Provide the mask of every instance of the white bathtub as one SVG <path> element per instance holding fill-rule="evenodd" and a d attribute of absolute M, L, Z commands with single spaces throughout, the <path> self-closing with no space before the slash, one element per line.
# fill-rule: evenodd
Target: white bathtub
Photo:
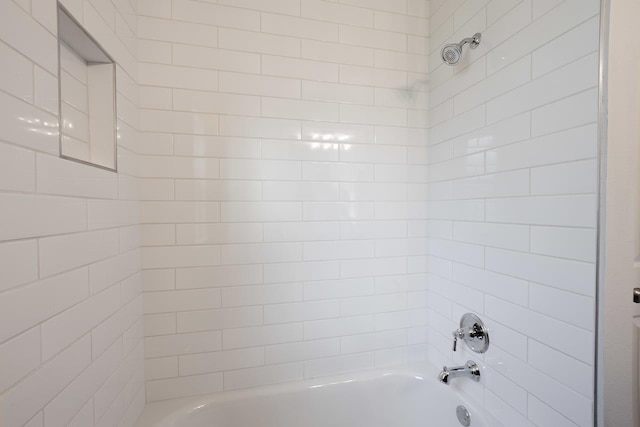
<path fill-rule="evenodd" d="M 471 414 L 471 427 L 496 427 L 501 425 L 473 405 L 457 396 L 453 388 L 438 383 L 435 378 L 439 370 L 431 365 L 417 365 L 410 369 L 375 371 L 310 380 L 293 383 L 191 398 L 157 402 L 147 405 L 135 427 L 366 427 L 460 427 L 456 414 L 456 406 L 463 404 Z M 464 377 L 454 381 L 471 381 Z"/>

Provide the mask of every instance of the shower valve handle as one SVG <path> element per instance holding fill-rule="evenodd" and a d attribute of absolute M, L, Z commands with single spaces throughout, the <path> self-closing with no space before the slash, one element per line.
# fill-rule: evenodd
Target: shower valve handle
<path fill-rule="evenodd" d="M 457 351 L 457 345 L 458 339 L 464 339 L 465 335 L 465 334 L 462 328 L 460 328 L 454 331 L 453 332 L 453 338 L 454 336 L 453 343 L 453 350 L 454 352 Z"/>

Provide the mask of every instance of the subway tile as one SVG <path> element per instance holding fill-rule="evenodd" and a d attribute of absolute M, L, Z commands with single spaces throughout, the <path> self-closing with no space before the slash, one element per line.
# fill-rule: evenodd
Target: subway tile
<path fill-rule="evenodd" d="M 276 55 L 288 57 L 300 57 L 301 47 L 301 41 L 296 38 L 241 30 L 228 28 L 218 28 L 219 40 L 219 47 L 225 49 L 239 51 L 244 51 L 272 55 Z"/>
<path fill-rule="evenodd" d="M 301 131 L 300 121 L 269 118 L 255 118 L 231 116 L 220 116 L 220 135 L 227 136 L 243 137 L 266 138 L 291 139 L 300 139 Z"/>
<path fill-rule="evenodd" d="M 304 201 L 329 201 L 338 200 L 338 183 L 298 182 L 283 182 L 275 181 L 273 182 L 265 182 L 263 186 L 263 196 L 264 200 L 285 201 L 289 200 Z"/>
<path fill-rule="evenodd" d="M 565 353 L 589 365 L 593 364 L 593 356 L 590 350 L 593 345 L 593 333 L 550 318 L 533 311 L 507 303 L 493 297 L 486 297 L 486 311 L 487 315 L 540 342 Z M 531 325 L 537 325 L 533 329 Z M 544 333 L 536 332 L 544 330 Z"/>
<path fill-rule="evenodd" d="M 246 244 L 240 245 L 225 245 L 221 247 L 222 261 L 223 264 L 253 264 L 302 261 L 302 243 L 293 243 L 285 242 L 283 243 Z"/>
<path fill-rule="evenodd" d="M 373 315 L 365 315 L 361 316 L 347 317 L 335 319 L 308 321 L 304 323 L 304 340 L 315 340 L 325 338 L 337 337 L 365 333 L 374 331 L 374 319 Z"/>
<path fill-rule="evenodd" d="M 384 294 L 386 295 L 365 296 L 359 297 L 345 298 L 340 301 L 340 312 L 341 316 L 352 316 L 405 310 L 407 307 L 407 298 L 406 294 Z"/>
<path fill-rule="evenodd" d="M 32 62 L 15 51 L 3 43 L 0 43 L 0 55 L 3 59 L 3 63 L 0 66 L 0 89 L 9 93 L 29 103 L 33 102 L 34 98 L 34 74 Z"/>
<path fill-rule="evenodd" d="M 373 27 L 374 15 L 373 11 L 364 8 L 354 7 L 343 4 L 339 4 L 317 0 L 302 0 L 302 5 L 301 12 L 302 16 L 324 21 L 367 27 Z"/>
<path fill-rule="evenodd" d="M 556 257 L 573 259 L 581 261 L 592 262 L 596 262 L 597 247 L 597 232 L 593 229 L 564 228 L 552 227 L 531 227 L 531 252 Z"/>
<path fill-rule="evenodd" d="M 166 357 L 164 358 L 154 358 L 145 360 L 145 378 L 150 381 L 153 380 L 170 378 L 178 376 L 178 357 Z"/>
<path fill-rule="evenodd" d="M 158 314 L 143 315 L 144 332 L 145 336 L 168 335 L 175 334 L 177 330 L 176 321 L 176 313 L 162 313 Z"/>
<path fill-rule="evenodd" d="M 227 329 L 223 331 L 223 347 L 225 350 L 282 343 L 298 341 L 302 341 L 303 331 L 302 323 L 289 323 L 287 324 L 261 326 L 232 329 Z"/>
<path fill-rule="evenodd" d="M 400 33 L 404 33 L 427 37 L 429 32 L 429 26 L 428 22 L 420 12 L 427 8 L 423 5 L 419 6 L 420 1 L 412 1 L 414 9 L 405 14 L 391 13 L 378 10 L 374 12 L 374 27 L 378 29 Z"/>
<path fill-rule="evenodd" d="M 181 133 L 199 135 L 214 135 L 218 134 L 218 116 L 213 114 L 183 112 L 177 111 L 143 110 L 140 113 L 140 124 L 141 130 L 166 133 Z"/>
<path fill-rule="evenodd" d="M 336 163 L 322 162 L 305 162 L 302 164 L 303 172 L 303 180 L 308 181 L 344 181 L 351 182 L 374 181 L 374 169 L 373 165 L 363 164 Z"/>
<path fill-rule="evenodd" d="M 593 297 L 595 292 L 594 286 L 595 280 L 595 265 L 588 263 L 539 255 L 486 248 L 486 268 L 492 271 L 547 285 L 559 289 L 577 293 L 581 295 Z"/>
<path fill-rule="evenodd" d="M 381 276 L 407 273 L 407 264 L 405 259 L 401 257 L 389 257 L 385 258 L 378 258 L 355 260 L 346 260 L 340 261 L 340 272 L 341 278 L 353 278 L 360 277 Z"/>
<path fill-rule="evenodd" d="M 320 260 L 339 259 L 362 258 L 369 258 L 374 256 L 375 249 L 373 241 L 354 241 L 314 242 L 304 242 L 304 259 L 309 261 Z"/>
<path fill-rule="evenodd" d="M 354 279 L 333 280 L 325 281 L 312 281 L 304 283 L 304 300 L 321 300 L 328 299 L 345 298 L 370 295 L 374 294 L 374 280 L 371 278 L 358 278 Z"/>
<path fill-rule="evenodd" d="M 505 354 L 500 350 L 496 350 L 497 354 L 488 361 L 488 364 L 500 372 L 506 373 L 507 368 L 511 379 L 516 383 L 525 388 L 535 397 L 567 417 L 574 420 L 580 425 L 587 425 L 592 423 L 590 410 L 591 402 L 583 396 L 575 392 L 548 376 L 524 363 Z M 501 364 L 496 364 L 497 360 L 501 360 Z"/>
<path fill-rule="evenodd" d="M 294 78 L 278 77 L 237 73 L 221 71 L 219 74 L 219 90 L 222 92 L 244 94 L 263 96 L 275 96 L 287 98 L 301 98 L 301 85 L 300 81 Z M 226 65 L 222 64 L 218 67 L 223 67 Z"/>
<path fill-rule="evenodd" d="M 147 224 L 152 223 L 207 223 L 220 221 L 220 203 L 214 202 L 197 202 L 193 203 L 185 202 L 143 202 L 141 205 L 141 212 L 142 222 Z"/>
<path fill-rule="evenodd" d="M 4 392 L 35 369 L 40 366 L 41 360 L 41 356 L 40 328 L 36 327 L 29 330 L 19 335 L 0 345 L 0 357 L 2 369 L 2 374 L 0 382 L 0 391 Z"/>
<path fill-rule="evenodd" d="M 305 378 L 311 378 L 332 375 L 349 371 L 355 371 L 368 369 L 372 369 L 374 365 L 374 357 L 373 353 L 359 353 L 361 354 L 344 355 L 314 360 L 309 360 L 304 362 L 304 366 Z"/>
<path fill-rule="evenodd" d="M 255 305 L 272 304 L 302 301 L 302 283 L 285 283 L 281 284 L 275 284 L 246 286 L 230 287 L 221 289 L 223 307 L 238 307 Z"/>
<path fill-rule="evenodd" d="M 42 354 L 43 360 L 46 360 L 75 341 L 80 336 L 84 335 L 114 313 L 120 306 L 120 286 L 114 286 L 92 297 L 44 322 L 41 327 L 42 335 Z"/>
<path fill-rule="evenodd" d="M 529 227 L 523 225 L 497 224 L 477 222 L 472 222 L 456 221 L 453 230 L 454 239 L 459 241 L 507 249 L 522 251 L 528 251 L 530 242 L 529 233 Z"/>
<path fill-rule="evenodd" d="M 491 101 L 487 105 L 487 123 L 492 123 L 518 113 L 526 111 L 590 88 L 597 85 L 596 65 L 598 60 L 598 55 L 592 54 L 547 75 L 541 77 L 533 81 Z"/>
<path fill-rule="evenodd" d="M 52 73 L 57 75 L 56 39 L 51 33 L 36 21 L 24 10 L 20 10 L 15 2 L 3 2 L 0 6 L 0 29 L 0 38 L 5 43 L 22 53 L 27 57 Z M 30 34 L 25 38 L 23 34 Z"/>
<path fill-rule="evenodd" d="M 545 15 L 525 27 L 529 22 L 523 20 L 523 30 L 516 33 L 498 47 L 487 54 L 487 63 L 489 74 L 507 65 L 517 58 L 534 50 L 559 36 L 565 32 L 567 28 L 571 28 L 597 14 L 599 10 L 598 2 L 584 3 L 576 3 L 571 2 L 562 4 L 551 12 Z M 513 52 L 518 52 L 514 56 Z"/>
<path fill-rule="evenodd" d="M 340 341 L 336 338 L 325 339 L 272 345 L 265 347 L 265 362 L 267 365 L 303 361 L 314 359 L 318 359 L 333 356 L 337 356 L 340 352 Z"/>
<path fill-rule="evenodd" d="M 262 74 L 268 76 L 284 77 L 298 79 L 302 79 L 318 81 L 335 82 L 339 82 L 339 65 L 328 62 L 321 62 L 316 60 L 282 57 L 278 56 L 262 55 Z"/>
<path fill-rule="evenodd" d="M 260 14 L 258 11 L 201 2 L 188 0 L 176 0 L 172 5 L 172 18 L 175 20 L 225 27 L 239 28 L 249 30 L 260 30 Z"/>
<path fill-rule="evenodd" d="M 263 365 L 265 357 L 263 349 L 259 347 L 253 348 L 205 353 L 179 356 L 179 370 L 181 376 L 198 375 L 211 372 L 221 372 L 253 367 Z"/>
<path fill-rule="evenodd" d="M 322 22 L 315 20 L 302 18 L 295 16 L 284 16 L 279 14 L 263 13 L 261 16 L 261 29 L 263 32 L 301 38 L 332 42 L 339 42 L 339 26 L 332 23 Z M 299 15 L 298 12 L 292 15 Z"/>
<path fill-rule="evenodd" d="M 177 290 L 157 292 L 150 292 L 145 295 L 144 310 L 144 314 L 164 313 L 191 310 L 202 310 L 206 309 L 219 308 L 221 304 L 221 294 L 219 289 L 199 289 L 197 290 Z"/>
<path fill-rule="evenodd" d="M 50 425 L 66 425 L 84 405 L 86 397 L 93 395 L 107 378 L 111 375 L 118 365 L 121 360 L 121 343 L 115 343 L 108 351 L 94 361 L 90 367 L 81 374 L 66 388 L 47 405 L 44 412 L 45 422 Z"/>
<path fill-rule="evenodd" d="M 577 425 L 538 399 L 531 395 L 529 395 L 528 406 L 528 414 L 533 423 L 537 425 L 552 425 L 560 427 L 574 427 Z"/>
<path fill-rule="evenodd" d="M 370 29 L 345 25 L 340 26 L 340 42 L 344 44 L 396 51 L 405 52 L 407 49 L 407 35 L 396 32 L 392 32 L 376 29 Z"/>
<path fill-rule="evenodd" d="M 218 89 L 218 75 L 217 71 L 203 69 L 183 67 L 163 64 L 159 64 L 139 63 L 139 83 L 145 85 L 200 90 L 205 90 L 214 91 Z"/>
<path fill-rule="evenodd" d="M 198 267 L 199 266 L 218 265 L 221 261 L 221 254 L 219 246 L 207 245 L 199 246 L 177 246 L 155 247 L 147 247 L 142 249 L 142 267 L 146 268 Z"/>
<path fill-rule="evenodd" d="M 147 398 L 149 402 L 159 401 L 220 392 L 223 390 L 223 377 L 222 373 L 212 373 L 208 374 L 157 380 L 147 382 L 146 389 Z"/>
<path fill-rule="evenodd" d="M 38 277 L 38 249 L 36 240 L 27 240 L 23 241 L 4 243 L 0 244 L 0 291 L 5 291 L 36 280 Z"/>
<path fill-rule="evenodd" d="M 218 3 L 241 8 L 271 12 L 288 15 L 300 15 L 300 3 L 296 0 L 278 0 L 272 1 L 267 4 L 259 0 L 220 0 Z"/>
<path fill-rule="evenodd" d="M 265 283 L 273 283 L 299 281 L 337 279 L 339 275 L 340 264 L 335 261 L 321 261 L 319 262 L 278 263 L 276 264 L 266 264 L 264 271 L 264 279 Z"/>
<path fill-rule="evenodd" d="M 108 258 L 117 254 L 119 250 L 118 246 L 119 236 L 116 230 L 99 231 L 73 234 L 39 239 L 39 255 L 40 277 L 46 277 L 83 266 L 98 261 Z"/>
<path fill-rule="evenodd" d="M 594 195 L 582 195 L 572 196 L 530 197 L 495 199 L 489 199 L 486 203 L 486 217 L 488 222 L 503 222 L 521 224 L 584 227 L 596 227 L 596 203 Z"/>
<path fill-rule="evenodd" d="M 218 35 L 217 28 L 212 26 L 178 21 L 169 19 L 161 19 L 150 17 L 140 16 L 137 23 L 138 37 L 149 40 L 169 42 L 176 44 L 201 45 L 213 47 L 217 47 L 218 43 Z M 174 49 L 180 46 L 174 45 Z"/>
<path fill-rule="evenodd" d="M 186 90 L 173 89 L 173 109 L 179 111 L 184 111 L 206 113 L 236 115 L 259 116 L 261 111 L 259 98 L 251 96 Z"/>
<path fill-rule="evenodd" d="M 592 89 L 587 91 L 542 107 L 532 112 L 532 136 L 544 135 L 596 122 L 598 116 L 597 99 L 598 93 L 596 89 Z"/>
<path fill-rule="evenodd" d="M 0 332 L 0 341 L 3 341 L 37 324 L 85 299 L 89 293 L 87 268 L 83 268 L 6 292 L 3 296 L 3 328 Z M 31 307 L 28 311 L 23 310 L 24 307 Z"/>
<path fill-rule="evenodd" d="M 159 42 L 157 41 L 138 39 L 138 60 L 142 63 L 147 63 L 172 64 L 172 44 L 167 42 Z"/>
<path fill-rule="evenodd" d="M 392 220 L 386 221 L 362 221 L 346 221 L 340 223 L 340 235 L 342 239 L 373 239 L 396 238 L 407 237 L 407 226 L 406 221 L 396 221 Z"/>
<path fill-rule="evenodd" d="M 277 222 L 298 221 L 302 220 L 302 203 L 298 202 L 257 202 L 251 203 L 247 202 L 243 203 L 239 202 L 223 202 L 221 205 L 222 222 Z"/>
<path fill-rule="evenodd" d="M 339 237 L 339 224 L 332 222 L 287 222 L 283 223 L 272 223 L 264 224 L 264 242 L 271 242 L 303 241 L 305 242 L 331 240 L 337 240 Z"/>
<path fill-rule="evenodd" d="M 532 53 L 533 70 L 533 78 L 539 76 L 558 68 L 583 56 L 598 50 L 599 36 L 599 19 L 595 17 L 581 24 Z M 538 3 L 534 1 L 534 5 Z"/>
<path fill-rule="evenodd" d="M 60 392 L 91 363 L 90 342 L 89 336 L 85 335 L 73 344 L 44 365 L 32 375 L 8 392 L 4 394 L 0 400 L 0 405 L 3 409 L 3 423 L 10 425 L 23 425 L 39 412 L 44 406 Z"/>
<path fill-rule="evenodd" d="M 268 160 L 238 159 L 222 159 L 220 162 L 220 174 L 222 179 L 237 180 L 286 180 L 299 181 L 301 177 L 301 166 L 300 162 L 292 161 Z"/>
<path fill-rule="evenodd" d="M 597 190 L 597 163 L 595 159 L 539 167 L 531 169 L 531 193 L 537 195 L 566 194 L 574 194 L 595 193 Z M 572 179 L 566 179 L 566 177 L 576 177 Z"/>
<path fill-rule="evenodd" d="M 3 130 L 3 140 L 24 147 L 57 155 L 59 150 L 59 145 L 58 118 L 50 113 L 46 112 L 12 96 L 0 91 L 0 102 L 2 106 L 0 118 L 0 126 Z"/>
<path fill-rule="evenodd" d="M 212 310 L 207 310 L 180 312 L 177 313 L 177 333 L 194 332 L 216 330 L 263 325 L 263 307 L 242 307 L 240 308 L 231 308 Z"/>
<path fill-rule="evenodd" d="M 397 329 L 412 327 L 425 326 L 427 322 L 426 310 L 420 309 L 408 310 L 398 312 L 380 313 L 375 315 L 375 331 L 379 331 Z"/>
<path fill-rule="evenodd" d="M 352 85 L 357 85 L 375 87 L 381 87 L 395 89 L 399 87 L 408 88 L 408 77 L 406 71 L 375 68 L 368 66 L 363 66 L 340 64 L 340 83 Z"/>
<path fill-rule="evenodd" d="M 190 179 L 186 180 L 175 180 L 175 196 L 176 200 L 185 201 L 258 201 L 262 199 L 262 183 L 255 181 L 243 181 L 211 180 L 197 180 Z"/>
<path fill-rule="evenodd" d="M 535 311 L 563 321 L 589 331 L 593 331 L 595 327 L 595 302 L 593 297 L 585 296 L 567 292 L 549 287 L 531 283 L 529 286 L 529 307 Z"/>
<path fill-rule="evenodd" d="M 184 245 L 198 244 L 249 243 L 261 242 L 263 239 L 263 229 L 268 224 L 252 223 L 245 223 L 239 224 L 226 223 L 222 224 L 177 224 L 176 227 L 177 244 Z"/>
<path fill-rule="evenodd" d="M 38 192 L 51 194 L 98 198 L 111 199 L 117 198 L 117 176 L 112 172 L 99 169 L 42 154 L 37 154 L 37 182 Z"/>
<path fill-rule="evenodd" d="M 218 331 L 212 331 L 208 332 L 204 332 L 151 337 L 144 338 L 145 356 L 151 358 L 201 353 L 221 350 L 222 342 L 222 334 Z"/>
<path fill-rule="evenodd" d="M 397 108 L 362 106 L 344 104 L 340 104 L 340 121 L 346 123 L 392 126 L 407 126 L 407 120 L 406 111 Z"/>
<path fill-rule="evenodd" d="M 337 161 L 339 158 L 339 151 L 340 145 L 329 142 L 314 142 L 294 141 L 272 140 L 264 140 L 262 143 L 262 156 L 264 159 L 295 160 L 318 161 Z"/>
<path fill-rule="evenodd" d="M 338 105 L 331 103 L 273 98 L 268 98 L 262 97 L 262 116 L 267 117 L 295 119 L 321 121 L 338 121 Z"/>
<path fill-rule="evenodd" d="M 456 282 L 469 287 L 503 299 L 522 306 L 527 306 L 529 298 L 529 289 L 527 281 L 504 275 L 480 268 L 458 263 L 454 263 L 452 268 L 453 274 L 452 278 Z"/>
<path fill-rule="evenodd" d="M 262 367 L 252 368 L 234 371 L 229 371 L 224 373 L 224 378 L 225 390 L 233 390 L 249 388 L 294 381 L 303 379 L 303 367 L 302 363 L 291 363 L 289 364 L 275 365 Z"/>
<path fill-rule="evenodd" d="M 173 146 L 174 154 L 178 156 L 208 157 L 227 158 L 260 158 L 261 152 L 261 145 L 260 140 L 249 138 L 224 137 L 205 135 L 186 135 L 182 134 L 173 136 Z"/>
<path fill-rule="evenodd" d="M 373 203 L 367 202 L 303 202 L 303 217 L 305 221 L 359 220 L 369 220 L 373 219 L 374 213 L 374 208 Z"/>

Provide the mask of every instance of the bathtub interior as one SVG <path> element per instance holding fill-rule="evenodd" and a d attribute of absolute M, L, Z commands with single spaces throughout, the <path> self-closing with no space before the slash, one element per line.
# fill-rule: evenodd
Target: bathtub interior
<path fill-rule="evenodd" d="M 456 408 L 463 404 L 471 415 L 471 427 L 496 427 L 501 426 L 474 403 L 460 397 L 455 388 L 441 385 L 434 378 L 437 370 L 433 365 L 421 364 L 402 370 L 379 370 L 306 381 L 194 398 L 157 402 L 147 405 L 136 427 L 243 427 L 252 426 L 275 427 L 323 427 L 327 426 L 344 427 L 386 427 L 391 426 L 414 427 L 456 427 L 460 425 L 456 417 Z"/>

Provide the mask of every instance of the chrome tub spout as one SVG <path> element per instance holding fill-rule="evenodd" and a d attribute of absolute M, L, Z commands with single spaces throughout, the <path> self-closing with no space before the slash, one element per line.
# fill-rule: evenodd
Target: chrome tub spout
<path fill-rule="evenodd" d="M 480 369 L 476 363 L 470 360 L 463 366 L 453 367 L 449 368 L 444 366 L 438 377 L 438 380 L 445 385 L 449 385 L 452 380 L 459 377 L 467 377 L 477 382 L 480 381 Z"/>

